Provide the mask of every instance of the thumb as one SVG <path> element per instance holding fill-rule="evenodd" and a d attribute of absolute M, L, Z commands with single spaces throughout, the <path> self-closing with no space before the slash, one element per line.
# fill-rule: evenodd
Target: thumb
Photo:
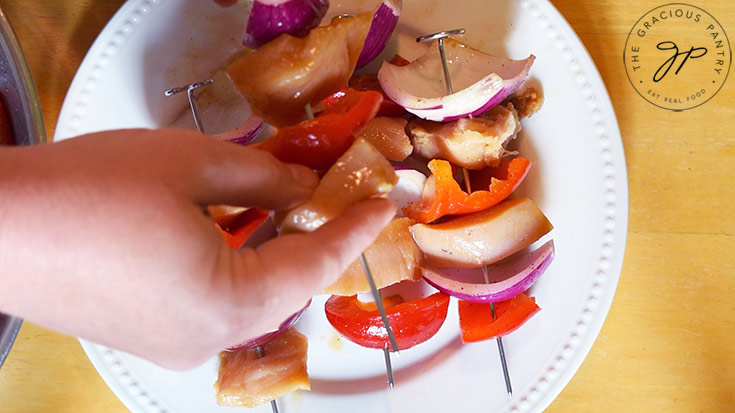
<path fill-rule="evenodd" d="M 357 204 L 340 217 L 332 220 L 311 233 L 288 234 L 266 242 L 256 249 L 231 250 L 239 264 L 227 266 L 238 273 L 232 275 L 237 279 L 251 279 L 250 291 L 268 299 L 261 302 L 271 308 L 263 309 L 264 317 L 270 318 L 270 324 L 276 325 L 299 309 L 314 295 L 319 293 L 339 278 L 345 268 L 359 256 L 374 240 L 395 215 L 395 206 L 386 199 L 370 199 Z M 254 273 L 262 276 L 253 277 Z"/>
<path fill-rule="evenodd" d="M 264 244 L 257 249 L 258 256 L 270 266 L 277 265 L 277 273 L 283 274 L 284 282 L 298 290 L 303 290 L 305 295 L 309 297 L 319 292 L 337 280 L 347 266 L 357 258 L 374 240 L 395 215 L 395 207 L 389 200 L 378 198 L 361 202 L 351 208 L 340 217 L 332 220 L 311 233 L 291 234 L 283 236 Z"/>

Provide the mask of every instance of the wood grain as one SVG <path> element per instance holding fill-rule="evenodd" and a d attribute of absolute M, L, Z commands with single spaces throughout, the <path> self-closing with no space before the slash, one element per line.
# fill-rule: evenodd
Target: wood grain
<path fill-rule="evenodd" d="M 712 100 L 700 107 L 678 113 L 657 108 L 636 94 L 626 75 L 622 55 L 627 36 L 636 21 L 647 12 L 666 2 L 640 1 L 634 6 L 611 1 L 586 2 L 569 0 L 551 0 L 580 36 L 596 64 L 606 84 L 618 118 L 626 156 L 630 195 L 629 233 L 623 270 L 613 306 L 595 345 L 575 377 L 550 407 L 547 412 L 590 411 L 619 412 L 642 411 L 691 412 L 729 412 L 735 405 L 735 370 L 728 368 L 735 360 L 735 332 L 733 294 L 735 290 L 735 264 L 731 252 L 735 244 L 735 134 L 729 126 L 735 118 L 735 89 L 731 78 Z M 726 30 L 735 30 L 735 11 L 728 1 L 708 1 L 698 5 L 717 18 Z"/>
<path fill-rule="evenodd" d="M 699 108 L 677 113 L 655 107 L 638 96 L 625 75 L 622 53 L 630 28 L 642 15 L 665 2 L 646 0 L 640 2 L 552 0 L 580 37 L 595 62 L 607 86 L 617 114 L 626 154 L 630 193 L 629 235 L 622 275 L 610 314 L 592 351 L 576 375 L 549 408 L 548 412 L 592 411 L 616 412 L 643 411 L 688 412 L 729 412 L 735 404 L 735 300 L 735 262 L 731 253 L 735 248 L 735 106 L 735 80 L 730 79 L 713 99 Z M 76 340 L 26 322 L 0 374 L 0 412 L 121 412 L 126 410 L 98 376 Z M 123 1 L 1 0 L 0 5 L 10 19 L 24 48 L 39 89 L 48 135 L 52 135 L 60 107 L 72 77 L 91 43 Z M 697 4 L 718 19 L 726 31 L 735 36 L 735 9 L 727 0 L 709 1 Z"/>
<path fill-rule="evenodd" d="M 86 357 L 77 339 L 56 333 L 30 323 L 24 323 L 14 345 L 0 372 L 0 412 L 123 412 L 128 411 L 106 385 Z M 67 90 L 79 65 L 98 34 L 124 1 L 120 0 L 97 1 L 93 0 L 61 1 L 51 0 L 1 0 L 0 6 L 16 32 L 33 74 L 41 102 L 47 134 L 51 138 Z"/>

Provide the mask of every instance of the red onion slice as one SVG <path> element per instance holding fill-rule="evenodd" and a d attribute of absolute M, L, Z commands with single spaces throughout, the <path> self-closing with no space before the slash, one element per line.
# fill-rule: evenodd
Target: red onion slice
<path fill-rule="evenodd" d="M 369 63 L 382 52 L 391 36 L 400 16 L 402 5 L 402 0 L 383 0 L 376 10 L 362 50 L 356 64 L 356 68 L 362 67 Z"/>
<path fill-rule="evenodd" d="M 403 216 L 402 209 L 408 205 L 420 201 L 422 196 L 423 187 L 426 180 L 426 176 L 417 170 L 394 166 L 398 180 L 392 190 L 388 193 L 387 198 L 393 202 L 397 209 L 398 216 Z"/>
<path fill-rule="evenodd" d="M 242 145 L 247 145 L 253 142 L 263 127 L 265 123 L 262 118 L 255 116 L 251 116 L 238 126 L 235 128 L 221 133 L 209 135 L 214 138 Z"/>
<path fill-rule="evenodd" d="M 462 300 L 478 303 L 498 302 L 510 299 L 527 290 L 543 273 L 547 269 L 554 257 L 554 245 L 552 239 L 539 248 L 525 255 L 500 264 L 488 266 L 488 272 L 491 279 L 502 280 L 485 284 L 482 268 L 465 269 L 454 268 L 434 269 L 422 268 L 423 277 L 430 284 L 442 292 Z"/>
<path fill-rule="evenodd" d="M 405 66 L 397 66 L 385 61 L 378 72 L 378 79 L 383 90 L 389 98 L 420 118 L 435 121 L 449 121 L 464 117 L 478 115 L 497 105 L 514 92 L 525 80 L 535 59 L 534 55 L 522 60 L 515 60 L 494 56 L 469 47 L 451 39 L 446 39 L 445 44 L 450 76 L 454 93 L 447 96 L 441 58 L 435 41 L 424 55 Z"/>
<path fill-rule="evenodd" d="M 302 316 L 311 303 L 311 299 L 300 311 L 299 311 L 290 316 L 290 317 L 281 323 L 278 329 L 255 338 L 250 339 L 239 344 L 225 349 L 228 351 L 234 351 L 262 346 L 278 337 L 296 324 Z"/>
<path fill-rule="evenodd" d="M 310 30 L 319 25 L 329 6 L 329 0 L 254 0 L 243 39 L 243 45 L 255 49 L 284 33 L 299 37 L 306 36 Z"/>

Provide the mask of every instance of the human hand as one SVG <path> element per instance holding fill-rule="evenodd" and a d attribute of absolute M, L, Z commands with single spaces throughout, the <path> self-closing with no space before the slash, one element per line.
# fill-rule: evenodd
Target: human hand
<path fill-rule="evenodd" d="M 341 275 L 342 270 L 365 249 L 394 215 L 394 207 L 382 198 L 366 201 L 312 233 L 287 235 L 267 242 L 256 249 L 228 249 L 205 210 L 207 204 L 228 204 L 280 210 L 294 206 L 307 198 L 317 183 L 317 176 L 305 167 L 282 164 L 266 152 L 214 140 L 189 130 L 126 130 L 97 133 L 57 143 L 23 148 L 0 148 L 0 269 L 0 309 L 56 330 L 136 354 L 169 368 L 188 368 L 199 364 L 222 349 L 271 330 Z"/>

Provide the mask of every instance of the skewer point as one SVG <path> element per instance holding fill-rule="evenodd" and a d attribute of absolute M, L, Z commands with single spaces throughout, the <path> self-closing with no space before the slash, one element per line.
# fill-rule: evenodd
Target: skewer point
<path fill-rule="evenodd" d="M 272 411 L 272 413 L 279 413 L 277 402 L 276 400 L 271 400 L 270 403 Z M 259 358 L 262 358 L 264 355 L 263 347 L 262 346 L 258 346 L 255 348 L 256 352 L 256 353 Z"/>
<path fill-rule="evenodd" d="M 383 349 L 386 369 L 387 374 L 388 378 L 388 383 L 390 390 L 394 389 L 394 380 L 390 354 L 387 343 L 386 345 Z"/>

